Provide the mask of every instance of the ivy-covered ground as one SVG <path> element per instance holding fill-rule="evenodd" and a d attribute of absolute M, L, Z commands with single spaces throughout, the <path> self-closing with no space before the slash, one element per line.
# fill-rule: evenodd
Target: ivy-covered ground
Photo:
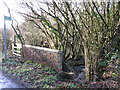
<path fill-rule="evenodd" d="M 42 64 L 36 63 L 30 62 L 32 61 L 21 62 L 17 60 L 13 59 L 15 60 L 11 59 L 6 59 L 8 60 L 3 60 L 3 65 L 2 67 L 3 71 L 4 71 L 8 74 L 12 75 L 14 77 L 18 76 L 17 77 L 19 78 L 20 82 L 26 83 L 31 86 L 29 87 L 32 88 L 42 88 L 40 87 L 45 88 L 84 88 L 86 87 L 80 84 L 81 83 L 69 82 L 71 81 L 65 82 L 57 80 L 57 72 L 55 70 L 48 67 Z"/>
<path fill-rule="evenodd" d="M 23 84 L 28 86 L 28 88 L 117 88 L 119 87 L 119 83 L 115 81 L 111 80 L 101 81 L 93 82 L 89 82 L 82 84 L 84 83 L 77 83 L 72 81 L 66 80 L 68 81 L 61 81 L 57 79 L 57 77 L 58 73 L 53 69 L 42 64 L 32 62 L 32 61 L 21 62 L 21 61 L 14 59 L 6 59 L 8 60 L 3 60 L 2 68 L 3 72 L 7 72 L 5 73 L 9 75 L 12 77 L 18 78 L 17 80 L 23 83 Z"/>

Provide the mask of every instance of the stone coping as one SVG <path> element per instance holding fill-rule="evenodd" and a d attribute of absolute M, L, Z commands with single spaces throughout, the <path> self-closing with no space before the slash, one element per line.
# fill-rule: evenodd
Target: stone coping
<path fill-rule="evenodd" d="M 60 51 L 56 49 L 52 49 L 43 47 L 36 46 L 28 45 L 24 45 L 25 47 L 37 49 L 42 50 L 54 52 L 60 52 Z"/>

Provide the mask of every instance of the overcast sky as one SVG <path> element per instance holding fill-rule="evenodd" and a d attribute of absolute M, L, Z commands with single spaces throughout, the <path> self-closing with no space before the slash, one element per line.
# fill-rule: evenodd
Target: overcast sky
<path fill-rule="evenodd" d="M 21 2 L 19 1 L 23 1 L 21 0 L 0 0 L 0 28 L 3 28 L 4 26 L 4 15 L 9 16 L 8 10 L 4 3 L 2 2 L 4 1 L 10 9 L 11 11 L 12 18 L 13 16 L 15 19 L 16 20 L 19 22 L 20 25 L 24 20 L 22 16 L 16 13 L 19 11 L 26 12 L 25 10 L 21 10 L 20 6 L 17 4 Z M 11 27 L 11 21 L 6 21 L 6 25 L 7 27 Z M 42 1 L 44 0 L 40 0 L 38 1 Z M 35 1 L 33 0 L 31 0 L 31 1 Z M 29 2 L 30 0 L 28 0 Z M 44 7 L 44 6 L 43 5 L 43 7 Z M 26 1 L 27 1 L 27 0 L 26 0 Z"/>
<path fill-rule="evenodd" d="M 3 24 L 4 20 L 4 15 L 9 15 L 8 12 L 8 10 L 4 4 L 3 1 L 6 3 L 11 10 L 12 15 L 19 23 L 19 24 L 24 21 L 22 17 L 16 13 L 14 12 L 22 9 L 19 8 L 19 5 L 16 3 L 18 3 L 23 0 L 0 0 L 0 27 L 1 28 L 5 25 Z M 7 26 L 11 27 L 10 26 L 10 23 L 12 22 L 8 21 L 6 22 Z M 82 0 L 64 0 L 67 1 L 84 1 Z M 108 0 L 92 0 L 95 1 L 110 1 Z M 120 0 L 118 0 L 109 0 L 111 1 L 115 1 L 113 2 L 118 1 Z M 38 1 L 42 1 L 44 0 L 40 0 Z M 52 1 L 50 0 L 49 0 L 47 1 Z M 85 1 L 90 1 L 88 0 L 87 0 Z M 31 0 L 33 1 L 35 0 Z M 28 0 L 28 1 L 29 1 L 30 0 Z"/>
<path fill-rule="evenodd" d="M 21 0 L 3 0 L 4 1 L 0 0 L 0 28 L 3 28 L 4 24 L 3 21 L 4 23 L 4 15 L 9 16 L 8 10 L 6 6 L 4 5 L 3 1 L 6 3 L 11 10 L 12 15 L 19 23 L 23 22 L 23 18 L 19 15 L 16 13 L 14 12 L 18 10 L 19 10 L 19 5 L 18 7 L 17 3 L 19 1 Z M 7 27 L 10 27 L 10 23 L 12 23 L 10 21 L 6 21 Z M 16 2 L 16 1 L 17 1 L 17 2 Z"/>

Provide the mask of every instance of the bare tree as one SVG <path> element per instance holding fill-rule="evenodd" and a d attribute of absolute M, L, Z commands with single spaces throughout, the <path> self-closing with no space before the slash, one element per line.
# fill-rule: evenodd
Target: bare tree
<path fill-rule="evenodd" d="M 96 80 L 96 75 L 99 75 L 99 69 L 98 71 L 99 65 L 98 63 L 102 60 L 104 56 L 103 53 L 107 53 L 111 50 L 107 49 L 111 46 L 112 41 L 119 33 L 119 9 L 117 5 L 119 5 L 117 3 L 113 3 L 107 2 L 108 3 L 103 2 L 99 3 L 91 2 L 83 2 L 79 3 L 65 2 L 61 0 L 57 2 L 53 0 L 51 1 L 53 2 L 44 2 L 44 5 L 46 5 L 47 9 L 41 7 L 41 2 L 37 1 L 31 2 L 24 2 L 21 4 L 25 6 L 29 9 L 30 13 L 24 13 L 20 12 L 23 16 L 33 23 L 34 23 L 35 27 L 36 27 L 44 33 L 47 38 L 51 40 L 54 44 L 54 48 L 62 50 L 64 55 L 64 61 L 70 60 L 74 61 L 79 55 L 82 55 L 85 59 L 85 65 L 87 70 L 86 77 L 87 80 Z"/>

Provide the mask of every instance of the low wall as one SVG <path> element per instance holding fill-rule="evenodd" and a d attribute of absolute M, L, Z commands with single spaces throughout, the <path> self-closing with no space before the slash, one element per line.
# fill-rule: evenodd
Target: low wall
<path fill-rule="evenodd" d="M 31 60 L 35 62 L 38 62 L 42 64 L 46 64 L 46 65 L 51 67 L 55 69 L 55 70 L 59 72 L 60 71 L 62 71 L 62 52 L 58 50 L 56 50 L 40 47 L 28 45 L 24 45 L 23 48 L 23 59 L 26 60 Z"/>

